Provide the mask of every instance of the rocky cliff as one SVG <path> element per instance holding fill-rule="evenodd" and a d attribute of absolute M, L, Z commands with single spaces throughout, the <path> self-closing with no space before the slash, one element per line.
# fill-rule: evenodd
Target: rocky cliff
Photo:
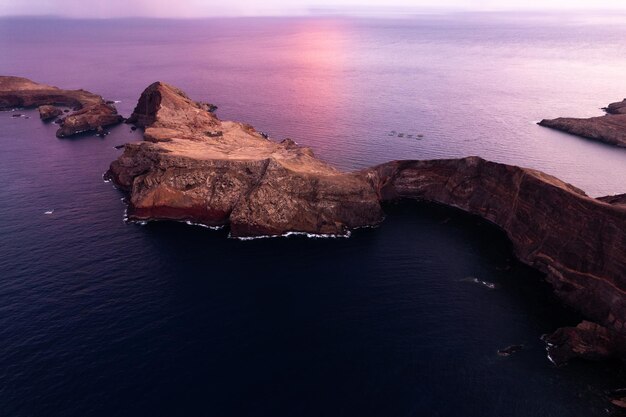
<path fill-rule="evenodd" d="M 582 191 L 553 177 L 538 171 L 486 161 L 479 158 L 471 157 L 457 160 L 415 161 L 401 161 L 386 163 L 365 172 L 383 201 L 407 198 L 440 203 L 479 216 L 503 229 L 512 243 L 516 257 L 522 262 L 543 272 L 559 298 L 608 330 L 602 337 L 626 335 L 626 206 L 590 198 Z M 626 358 L 626 351 L 610 351 L 606 356 L 615 355 Z M 576 357 L 575 350 L 565 356 L 562 348 L 560 357 Z M 581 334 L 579 328 L 564 335 Z M 564 337 L 554 339 L 553 347 L 558 348 L 556 340 L 563 341 Z M 610 345 L 620 347 L 625 345 L 621 341 Z M 585 331 L 586 336 L 601 333 Z M 614 196 L 616 202 L 621 201 L 619 196 Z"/>
<path fill-rule="evenodd" d="M 596 323 L 561 331 L 550 338 L 555 357 L 565 360 L 577 356 L 592 358 L 611 356 L 626 357 L 621 339 L 626 333 L 626 209 L 622 195 L 593 200 L 580 190 L 542 172 L 486 161 L 477 157 L 449 160 L 391 162 L 355 173 L 340 172 L 314 157 L 311 149 L 299 147 L 290 139 L 278 144 L 267 139 L 248 125 L 220 120 L 203 105 L 188 98 L 182 91 L 163 83 L 155 83 L 144 91 L 130 120 L 145 129 L 143 142 L 126 144 L 123 155 L 111 164 L 108 175 L 116 184 L 130 193 L 128 217 L 135 220 L 185 220 L 212 226 L 230 225 L 232 236 L 240 237 L 294 233 L 345 235 L 352 228 L 377 224 L 384 218 L 380 203 L 393 200 L 414 199 L 451 206 L 489 221 L 505 231 L 519 260 L 543 272 L 559 297 Z M 580 343 L 592 343 L 595 336 L 600 353 L 580 347 Z"/>
<path fill-rule="evenodd" d="M 284 234 L 294 232 L 313 234 L 346 235 L 352 228 L 375 224 L 382 220 L 383 215 L 376 192 L 363 175 L 341 172 L 314 157 L 310 149 L 297 146 L 293 141 L 273 142 L 248 125 L 220 120 L 202 104 L 190 100 L 182 91 L 163 83 L 155 83 L 146 89 L 129 121 L 145 128 L 144 141 L 126 145 L 123 155 L 111 164 L 108 175 L 116 184 L 130 192 L 128 217 L 133 220 L 165 219 L 190 221 L 211 226 L 230 225 L 232 236 L 241 237 Z"/>
<path fill-rule="evenodd" d="M 609 104 L 605 109 L 607 115 L 589 118 L 570 118 L 544 119 L 537 124 L 590 139 L 621 147 L 626 147 L 626 99 L 624 101 Z"/>
<path fill-rule="evenodd" d="M 69 107 L 76 110 L 61 120 L 59 129 L 56 134 L 59 137 L 65 137 L 88 131 L 96 130 L 122 122 L 123 118 L 119 115 L 112 104 L 108 104 L 99 96 L 84 90 L 65 90 L 43 84 L 36 83 L 25 78 L 8 76 L 0 76 L 0 110 L 6 110 L 18 108 L 40 107 L 40 115 L 43 120 L 53 119 L 63 113 L 55 106 Z"/>

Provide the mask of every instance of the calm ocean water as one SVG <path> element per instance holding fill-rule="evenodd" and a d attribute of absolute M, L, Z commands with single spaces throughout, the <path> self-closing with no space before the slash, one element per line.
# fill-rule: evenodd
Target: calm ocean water
<path fill-rule="evenodd" d="M 554 299 L 538 274 L 513 261 L 506 240 L 497 230 L 448 210 L 413 204 L 388 207 L 388 218 L 381 228 L 356 231 L 351 239 L 325 240 L 290 238 L 243 242 L 227 239 L 227 232 L 167 223 L 142 226 L 124 224 L 122 194 L 102 181 L 102 174 L 120 152 L 113 147 L 140 137 L 123 124 L 105 138 L 55 139 L 54 126 L 41 124 L 35 111 L 26 111 L 27 119 L 0 112 L 0 415 L 15 416 L 549 416 L 602 416 L 608 413 L 602 391 L 626 384 L 611 364 L 574 363 L 558 370 L 547 361 L 540 335 L 580 319 Z M 119 102 L 118 110 L 128 116 L 143 88 L 159 79 L 185 89 L 191 97 L 217 103 L 219 117 L 249 122 L 278 140 L 287 137 L 314 148 L 318 155 L 343 169 L 355 169 L 394 159 L 456 157 L 470 155 L 542 169 L 597 196 L 626 191 L 626 151 L 541 128 L 533 123 L 545 117 L 600 115 L 599 107 L 625 97 L 626 17 L 464 14 L 423 16 L 406 19 L 350 19 L 346 18 L 74 21 L 47 19 L 0 19 L 0 72 L 64 87 L 88 89 Z M 525 349 L 507 358 L 497 356 L 497 349 L 520 343 Z M 495 290 L 473 282 L 474 278 L 497 285 Z"/>

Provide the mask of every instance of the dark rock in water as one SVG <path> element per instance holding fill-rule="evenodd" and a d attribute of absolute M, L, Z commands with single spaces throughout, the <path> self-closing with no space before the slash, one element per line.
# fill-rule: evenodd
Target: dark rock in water
<path fill-rule="evenodd" d="M 137 127 L 135 126 L 131 126 L 131 131 L 136 131 L 137 129 Z"/>
<path fill-rule="evenodd" d="M 54 106 L 50 105 L 43 105 L 38 107 L 38 110 L 40 115 L 40 119 L 44 121 L 48 121 L 57 117 L 64 113 L 63 112 L 62 110 Z"/>
<path fill-rule="evenodd" d="M 265 139 L 269 139 L 269 134 L 264 132 L 260 132 L 260 135 Z"/>
<path fill-rule="evenodd" d="M 16 118 L 23 117 L 24 115 L 20 113 L 15 113 L 11 115 L 11 117 Z"/>
<path fill-rule="evenodd" d="M 68 113 L 71 111 L 68 109 L 64 109 L 63 111 L 64 113 Z"/>
<path fill-rule="evenodd" d="M 596 361 L 614 358 L 626 358 L 626 336 L 602 326 L 586 321 L 584 321 L 575 327 L 571 327 L 561 328 L 552 334 L 548 335 L 543 338 L 547 345 L 548 358 L 556 365 L 560 366 L 565 364 L 572 359 L 579 358 Z"/>
<path fill-rule="evenodd" d="M 120 149 L 124 149 L 126 145 L 122 144 L 123 145 L 118 145 L 114 146 L 114 148 L 119 150 Z"/>
<path fill-rule="evenodd" d="M 103 126 L 98 126 L 96 130 L 97 137 L 98 136 L 102 138 L 105 137 L 108 133 L 101 127 Z"/>
<path fill-rule="evenodd" d="M 59 125 L 63 123 L 63 119 L 58 119 L 53 122 L 55 124 L 59 124 Z"/>
<path fill-rule="evenodd" d="M 626 147 L 626 100 L 609 104 L 605 109 L 608 114 L 603 116 L 588 118 L 565 118 L 547 119 L 541 120 L 538 124 L 542 126 L 562 131 L 586 138 L 602 142 L 620 147 Z"/>
<path fill-rule="evenodd" d="M 115 101 L 109 100 L 108 100 L 104 103 L 110 105 L 114 105 L 115 103 Z"/>
<path fill-rule="evenodd" d="M 626 408 L 626 388 L 621 388 L 623 389 L 618 389 L 608 392 L 607 395 L 611 403 L 618 407 L 622 408 Z"/>
<path fill-rule="evenodd" d="M 507 357 L 517 352 L 521 351 L 524 347 L 523 345 L 511 345 L 503 349 L 498 350 L 497 352 L 499 356 Z"/>

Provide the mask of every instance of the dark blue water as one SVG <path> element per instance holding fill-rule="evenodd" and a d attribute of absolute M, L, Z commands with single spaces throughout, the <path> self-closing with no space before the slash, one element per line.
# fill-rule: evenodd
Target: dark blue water
<path fill-rule="evenodd" d="M 123 124 L 104 139 L 88 136 L 70 140 L 56 140 L 53 125 L 43 125 L 32 110 L 29 119 L 0 116 L 0 416 L 348 416 L 598 416 L 608 414 L 603 392 L 624 382 L 613 366 L 576 363 L 557 369 L 547 361 L 540 335 L 581 319 L 554 300 L 540 275 L 513 261 L 506 239 L 497 231 L 473 218 L 437 207 L 408 204 L 387 207 L 388 217 L 381 228 L 356 231 L 351 239 L 323 240 L 292 238 L 242 242 L 226 238 L 228 231 L 212 231 L 180 224 L 125 225 L 123 195 L 101 179 L 102 174 L 119 153 L 113 146 L 140 138 Z M 216 102 L 220 117 L 248 121 L 278 139 L 289 136 L 316 149 L 317 153 L 342 168 L 358 168 L 391 159 L 476 155 L 542 169 L 574 183 L 595 196 L 624 190 L 626 152 L 536 127 L 531 121 L 562 114 L 599 115 L 597 108 L 621 97 L 624 25 L 603 26 L 588 20 L 528 17 L 521 20 L 483 15 L 406 20 L 280 19 L 177 21 L 104 21 L 0 20 L 0 73 L 21 75 L 63 87 L 87 88 L 121 102 L 117 108 L 128 115 L 143 87 L 157 78 L 181 86 L 195 98 Z M 497 349 L 521 343 L 525 348 L 507 359 L 496 355 Z M 390 130 L 424 134 L 422 141 L 388 136 Z M 494 289 L 472 282 L 473 278 L 496 284 Z"/>

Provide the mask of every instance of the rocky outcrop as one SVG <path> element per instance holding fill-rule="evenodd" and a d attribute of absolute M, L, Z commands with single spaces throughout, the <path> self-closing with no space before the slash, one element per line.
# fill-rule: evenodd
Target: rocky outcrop
<path fill-rule="evenodd" d="M 560 298 L 592 320 L 619 334 L 626 334 L 626 207 L 607 203 L 587 196 L 584 192 L 551 176 L 538 171 L 486 161 L 475 156 L 458 160 L 416 161 L 399 161 L 380 165 L 366 173 L 384 201 L 407 198 L 433 202 L 457 208 L 480 217 L 500 227 L 512 242 L 514 253 L 519 260 L 546 274 L 546 278 Z"/>
<path fill-rule="evenodd" d="M 40 116 L 44 121 L 59 116 L 58 109 L 54 110 L 50 106 L 72 107 L 75 111 L 63 119 L 57 132 L 57 137 L 65 137 L 88 131 L 97 130 L 98 128 L 120 123 L 124 120 L 117 112 L 114 106 L 105 102 L 102 97 L 84 90 L 64 90 L 43 84 L 36 83 L 25 78 L 8 76 L 0 76 L 0 110 L 20 108 L 40 107 Z"/>
<path fill-rule="evenodd" d="M 62 114 L 63 114 L 63 110 L 55 106 L 51 105 L 41 105 L 43 106 L 39 106 L 38 110 L 40 115 L 40 119 L 44 121 L 46 121 L 54 119 Z"/>
<path fill-rule="evenodd" d="M 611 204 L 618 205 L 625 205 L 626 207 L 626 194 L 619 194 L 617 195 L 607 196 L 598 198 L 598 200 Z"/>
<path fill-rule="evenodd" d="M 130 192 L 128 218 L 134 220 L 185 220 L 212 226 L 230 225 L 232 235 L 238 237 L 280 235 L 292 232 L 334 235 L 346 235 L 352 228 L 375 224 L 381 221 L 383 215 L 376 192 L 363 175 L 341 172 L 314 157 L 310 149 L 296 146 L 293 142 L 275 143 L 265 138 L 250 125 L 220 120 L 205 107 L 189 99 L 182 91 L 163 83 L 155 83 L 145 90 L 129 121 L 145 128 L 144 141 L 126 145 L 123 155 L 111 164 L 108 175 L 116 184 Z"/>
<path fill-rule="evenodd" d="M 626 336 L 592 322 L 584 321 L 577 326 L 561 328 L 552 334 L 544 338 L 547 345 L 548 356 L 552 362 L 558 366 L 565 364 L 572 359 L 577 358 L 596 361 L 614 358 L 626 358 Z"/>
<path fill-rule="evenodd" d="M 480 217 L 500 227 L 507 235 L 519 260 L 543 272 L 559 297 L 598 324 L 593 325 L 608 331 L 604 335 L 615 344 L 626 332 L 626 207 L 621 196 L 593 199 L 575 187 L 539 171 L 486 161 L 478 157 L 427 161 L 395 161 L 353 173 L 340 172 L 315 157 L 310 149 L 301 147 L 289 139 L 277 143 L 269 140 L 249 125 L 221 120 L 177 89 L 164 83 L 156 83 L 144 90 L 130 121 L 145 129 L 144 141 L 125 145 L 123 154 L 112 163 L 107 176 L 129 193 L 128 217 L 132 220 L 179 220 L 213 226 L 229 225 L 233 237 L 251 237 L 292 233 L 345 235 L 353 228 L 378 224 L 383 218 L 381 203 L 411 198 L 446 205 Z M 579 345 L 578 335 L 589 334 L 585 323 L 578 331 L 564 331 L 552 338 L 561 358 L 588 357 L 589 350 L 569 348 Z"/>
<path fill-rule="evenodd" d="M 624 101 L 610 104 L 604 109 L 608 114 L 603 116 L 588 118 L 567 118 L 545 119 L 537 123 L 542 126 L 551 128 L 620 147 L 626 147 L 626 98 Z"/>

